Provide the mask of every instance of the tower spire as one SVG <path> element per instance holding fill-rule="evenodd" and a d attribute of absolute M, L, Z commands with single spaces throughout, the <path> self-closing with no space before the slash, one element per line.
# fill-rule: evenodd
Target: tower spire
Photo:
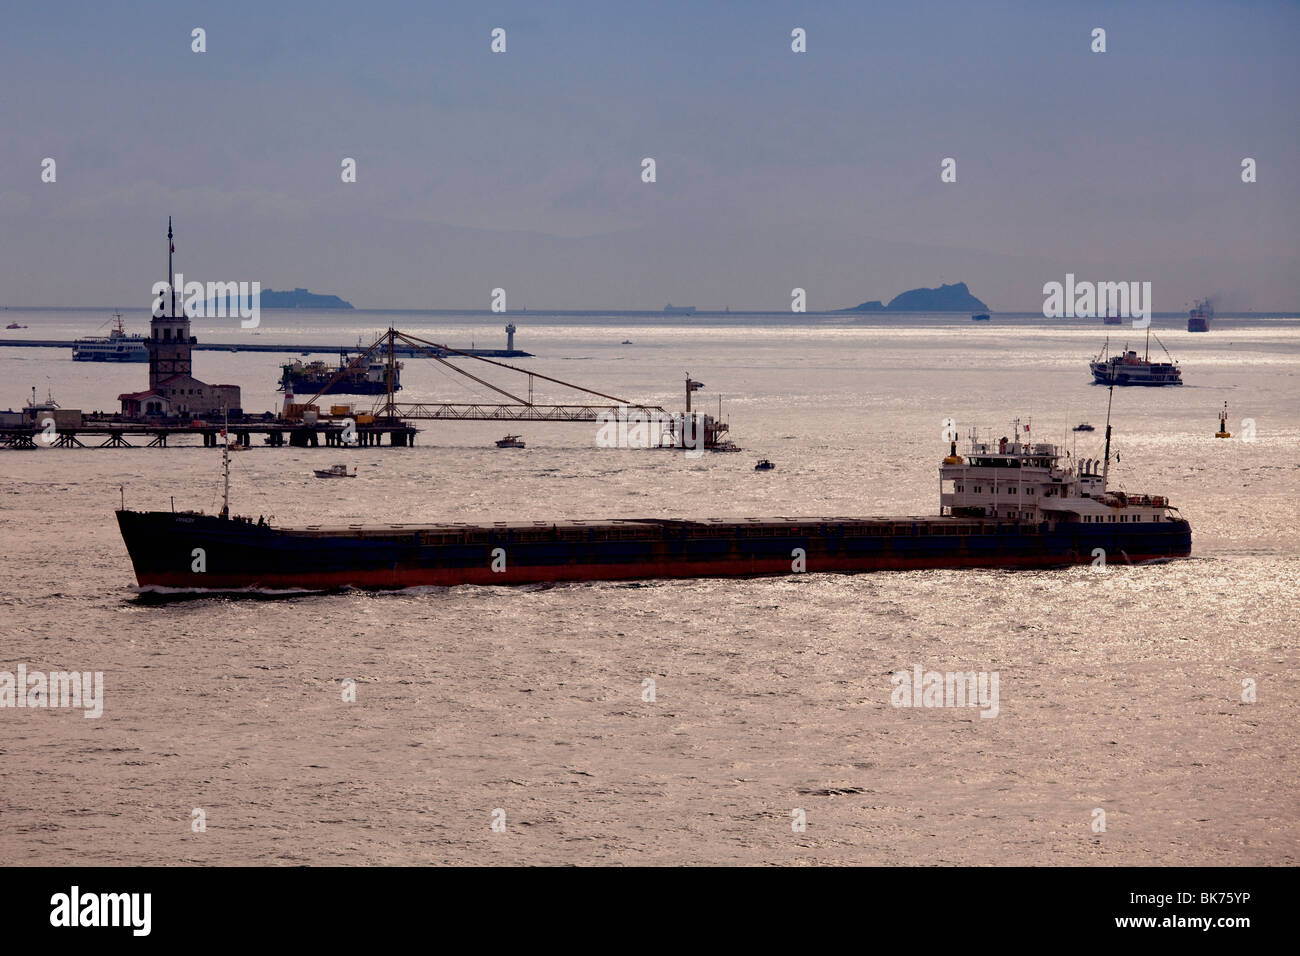
<path fill-rule="evenodd" d="M 168 238 L 169 242 L 168 273 L 168 286 L 170 290 L 170 317 L 175 318 L 175 295 L 173 263 L 174 245 L 172 223 L 172 218 L 169 214 Z"/>

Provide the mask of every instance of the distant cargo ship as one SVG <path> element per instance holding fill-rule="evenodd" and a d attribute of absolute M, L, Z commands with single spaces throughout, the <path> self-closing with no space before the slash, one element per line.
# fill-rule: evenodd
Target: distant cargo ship
<path fill-rule="evenodd" d="M 1100 354 L 1089 363 L 1095 384 L 1127 386 L 1162 386 L 1183 384 L 1181 370 L 1175 362 L 1152 362 L 1149 358 L 1149 346 L 1150 332 L 1148 328 L 1146 355 L 1140 358 L 1135 350 L 1128 350 L 1118 355 L 1108 357 L 1109 338 Z"/>
<path fill-rule="evenodd" d="M 388 393 L 388 363 L 381 359 L 363 360 L 360 356 L 349 359 L 346 353 L 341 353 L 339 365 L 332 365 L 320 360 L 305 364 L 299 360 L 283 365 L 279 390 L 299 395 L 331 394 L 372 395 Z M 401 390 L 400 377 L 402 363 L 395 362 L 393 368 L 393 391 Z"/>
<path fill-rule="evenodd" d="M 664 313 L 668 314 L 692 315 L 696 313 L 696 307 L 692 306 L 674 306 L 670 303 L 665 306 Z"/>
<path fill-rule="evenodd" d="M 492 585 L 571 581 L 786 575 L 799 571 L 839 573 L 940 568 L 1046 568 L 1093 562 L 1100 548 L 1110 561 L 1136 562 L 1188 556 L 1191 548 L 1191 526 L 1164 497 L 1109 491 L 1110 425 L 1107 429 L 1105 462 L 1064 460 L 1057 445 L 1029 442 L 1029 427 L 1014 423 L 1014 438 L 980 442 L 972 436 L 968 458 L 957 456 L 955 441 L 940 467 L 940 508 L 937 516 L 883 517 L 780 517 L 731 520 L 637 519 L 586 521 L 349 525 L 284 528 L 229 515 L 228 488 L 221 513 L 117 510 L 116 515 L 140 588 L 204 591 L 323 590 L 342 588 L 391 589 L 415 586 Z M 195 570 L 194 549 L 204 550 L 204 571 Z"/>
<path fill-rule="evenodd" d="M 124 331 L 121 313 L 114 313 L 116 323 L 107 337 L 89 337 L 76 339 L 73 344 L 73 360 L 78 361 L 147 362 L 149 357 L 147 344 L 149 340 L 147 336 L 139 335 L 129 335 Z"/>
<path fill-rule="evenodd" d="M 1208 332 L 1210 322 L 1213 317 L 1213 309 L 1209 299 L 1198 301 L 1189 314 L 1187 328 L 1188 332 Z"/>

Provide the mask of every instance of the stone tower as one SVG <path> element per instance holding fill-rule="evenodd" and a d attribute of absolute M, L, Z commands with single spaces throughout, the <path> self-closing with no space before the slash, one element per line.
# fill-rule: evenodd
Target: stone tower
<path fill-rule="evenodd" d="M 176 303 L 175 274 L 172 269 L 172 258 L 174 251 L 172 224 L 169 216 L 168 242 L 169 248 L 168 283 L 172 285 L 170 289 L 170 308 L 164 307 L 151 320 L 151 336 L 148 344 L 149 364 L 149 388 L 158 388 L 161 382 L 177 374 L 191 375 L 192 368 L 191 353 L 196 340 L 190 333 L 190 324 L 183 307 L 180 315 L 176 315 Z"/>

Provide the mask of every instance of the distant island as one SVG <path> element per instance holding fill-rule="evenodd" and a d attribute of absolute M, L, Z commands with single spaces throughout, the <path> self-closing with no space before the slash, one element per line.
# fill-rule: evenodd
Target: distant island
<path fill-rule="evenodd" d="M 970 293 L 964 281 L 953 284 L 943 284 L 938 289 L 920 288 L 907 291 L 895 297 L 886 306 L 879 300 L 872 300 L 841 311 L 846 312 L 985 312 L 989 310 L 988 306 Z"/>
<path fill-rule="evenodd" d="M 334 295 L 310 293 L 306 288 L 297 288 L 292 291 L 275 291 L 271 289 L 263 289 L 260 294 L 260 307 L 270 309 L 289 309 L 298 308 L 354 310 L 354 305 Z"/>
<path fill-rule="evenodd" d="M 312 293 L 304 288 L 297 288 L 292 291 L 277 291 L 270 289 L 261 290 L 259 294 L 259 308 L 274 309 L 289 309 L 354 310 L 354 305 L 336 296 Z M 240 302 L 239 295 L 226 294 L 224 307 L 232 315 Z M 209 299 L 204 305 L 209 311 L 219 307 L 218 299 Z"/>

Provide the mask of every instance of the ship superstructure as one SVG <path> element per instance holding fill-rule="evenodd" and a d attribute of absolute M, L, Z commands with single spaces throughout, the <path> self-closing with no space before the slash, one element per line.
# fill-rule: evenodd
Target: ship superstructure
<path fill-rule="evenodd" d="M 972 434 L 965 458 L 956 454 L 956 444 L 940 469 L 942 514 L 960 517 L 984 517 L 1057 527 L 1071 523 L 1087 525 L 1159 525 L 1182 520 L 1164 496 L 1108 490 L 1109 467 L 1106 459 L 1069 460 L 1056 444 L 1030 441 L 1029 424 L 1012 423 L 1012 436 L 984 442 Z M 1107 429 L 1107 456 L 1111 437 Z"/>

